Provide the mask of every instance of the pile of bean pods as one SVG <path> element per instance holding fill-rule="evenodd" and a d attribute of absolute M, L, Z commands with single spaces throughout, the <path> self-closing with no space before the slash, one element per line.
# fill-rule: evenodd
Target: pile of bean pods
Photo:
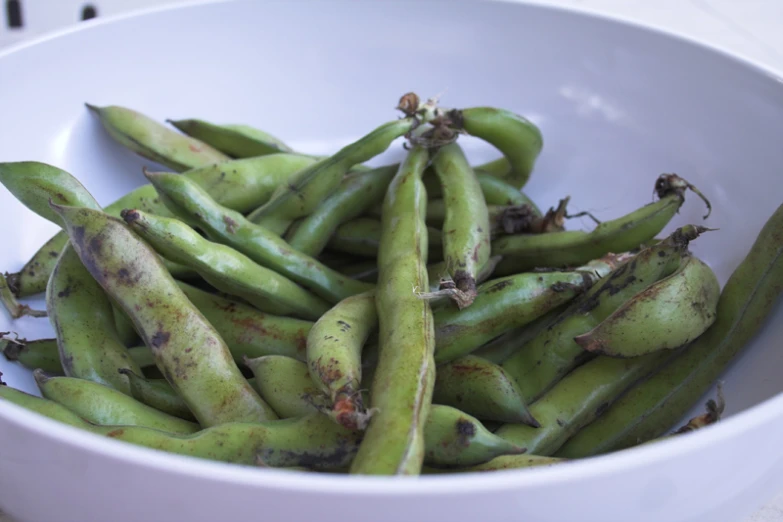
<path fill-rule="evenodd" d="M 548 465 L 622 449 L 664 437 L 712 385 L 765 321 L 783 288 L 783 205 L 770 219 L 722 290 L 713 271 L 688 248 L 710 228 L 686 223 L 667 236 L 657 237 L 682 207 L 688 189 L 708 200 L 679 175 L 665 174 L 649 179 L 658 199 L 626 215 L 598 223 L 591 231 L 567 230 L 569 195 L 543 213 L 522 191 L 544 146 L 539 128 L 521 116 L 492 106 L 449 110 L 409 92 L 398 101 L 401 114 L 328 157 L 297 153 L 271 134 L 243 125 L 220 125 L 195 119 L 168 122 L 177 130 L 127 108 L 87 106 L 117 143 L 169 170 L 143 170 L 149 182 L 103 208 L 77 178 L 55 166 L 32 161 L 0 164 L 0 183 L 32 211 L 62 227 L 21 270 L 0 278 L 0 296 L 12 316 L 48 316 L 57 338 L 29 340 L 20 332 L 3 333 L 0 346 L 7 358 L 32 370 L 42 397 L 0 385 L 1 399 L 95 434 L 172 453 L 253 466 L 321 472 L 385 475 L 485 471 Z M 472 166 L 459 143 L 464 134 L 486 141 L 503 154 L 497 161 Z M 366 165 L 402 137 L 406 152 L 402 163 L 372 168 Z M 676 432 L 687 432 L 720 419 L 723 398 Z M 34 311 L 17 299 L 46 292 L 46 311 Z"/>

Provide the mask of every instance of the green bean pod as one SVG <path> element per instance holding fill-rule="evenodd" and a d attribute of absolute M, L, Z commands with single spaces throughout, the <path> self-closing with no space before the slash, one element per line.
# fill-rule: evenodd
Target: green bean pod
<path fill-rule="evenodd" d="M 377 328 L 378 320 L 375 292 L 367 292 L 343 300 L 326 313 L 315 323 L 307 338 L 307 358 L 308 366 L 313 382 L 329 399 L 331 409 L 336 421 L 349 429 L 365 429 L 369 419 L 359 391 L 362 378 L 362 367 L 361 354 L 368 337 Z"/>
<path fill-rule="evenodd" d="M 531 414 L 540 422 L 541 426 L 537 428 L 516 424 L 506 424 L 496 431 L 496 435 L 527 448 L 529 452 L 540 455 L 552 455 L 572 436 L 602 414 L 627 389 L 636 382 L 651 374 L 673 356 L 673 352 L 665 351 L 634 358 L 623 359 L 600 356 L 573 370 L 530 407 Z"/>
<path fill-rule="evenodd" d="M 128 209 L 123 215 L 126 223 L 156 250 L 166 257 L 195 269 L 211 285 L 230 294 L 242 297 L 260 310 L 281 315 L 292 314 L 308 319 L 316 319 L 329 309 L 329 305 L 278 273 L 258 265 L 245 255 L 227 246 L 206 240 L 184 223 L 176 219 L 160 217 Z"/>
<path fill-rule="evenodd" d="M 294 233 L 289 230 L 288 241 L 292 248 L 310 256 L 317 256 L 326 246 L 338 226 L 361 215 L 370 207 L 379 205 L 382 201 L 387 188 L 397 169 L 393 166 L 386 166 L 367 172 L 358 173 L 344 179 L 332 195 L 325 200 L 308 216 L 302 219 Z"/>
<path fill-rule="evenodd" d="M 191 434 L 200 430 L 199 425 L 161 412 L 113 389 L 91 381 L 67 377 L 56 377 L 48 376 L 40 370 L 34 370 L 33 375 L 43 397 L 58 403 L 72 411 L 88 422 L 99 425 L 118 425 L 141 426 L 160 430 L 168 433 Z"/>
<path fill-rule="evenodd" d="M 654 283 L 628 300 L 597 326 L 588 332 L 575 337 L 574 341 L 584 349 L 593 353 L 617 357 L 634 357 L 660 350 L 678 348 L 699 337 L 715 321 L 720 288 L 717 278 L 708 265 L 694 256 L 690 256 L 670 275 Z"/>
<path fill-rule="evenodd" d="M 656 183 L 656 190 L 660 199 L 617 219 L 603 222 L 590 232 L 579 230 L 564 231 L 545 234 L 519 234 L 502 236 L 492 242 L 492 254 L 505 256 L 498 268 L 498 274 L 513 273 L 543 267 L 557 267 L 578 265 L 611 252 L 622 252 L 632 250 L 654 238 L 671 220 L 685 201 L 684 192 L 689 188 L 696 190 L 692 185 L 673 174 L 664 174 L 659 177 Z"/>
<path fill-rule="evenodd" d="M 526 468 L 548 466 L 561 464 L 567 461 L 566 459 L 545 456 L 526 454 L 519 455 L 511 455 L 498 457 L 488 462 L 478 465 L 448 470 L 450 472 L 458 473 L 471 472 L 487 472 Z"/>
<path fill-rule="evenodd" d="M 424 429 L 425 449 L 425 461 L 429 466 L 456 467 L 477 465 L 502 455 L 515 455 L 524 453 L 525 449 L 494 435 L 477 419 L 453 407 L 435 404 L 432 404 Z"/>
<path fill-rule="evenodd" d="M 119 220 L 101 212 L 89 209 L 52 205 L 64 220 L 72 244 L 83 264 L 99 284 L 131 318 L 145 344 L 152 349 L 158 366 L 169 382 L 183 398 L 202 426 L 206 427 L 226 422 L 274 419 L 275 414 L 247 383 L 232 358 L 227 346 L 207 320 L 190 302 L 166 270 L 153 250 Z"/>
<path fill-rule="evenodd" d="M 524 205 L 529 206 L 534 216 L 542 216 L 541 211 L 534 201 L 521 191 L 512 185 L 507 183 L 498 177 L 493 176 L 479 170 L 481 167 L 474 167 L 475 174 L 480 186 L 486 202 L 488 206 L 509 206 L 516 207 Z"/>
<path fill-rule="evenodd" d="M 500 172 L 492 172 L 510 185 L 521 189 L 528 180 L 543 146 L 543 140 L 540 130 L 531 122 L 525 118 L 506 110 L 489 107 L 475 107 L 460 110 L 451 118 L 468 134 L 484 140 L 499 149 L 504 156 L 508 165 L 508 169 L 495 169 Z M 484 165 L 485 172 L 491 170 Z"/>
<path fill-rule="evenodd" d="M 270 201 L 250 214 L 250 220 L 267 228 L 281 236 L 295 219 L 306 216 L 313 212 L 323 200 L 327 197 L 338 187 L 344 176 L 353 166 L 366 162 L 385 151 L 393 141 L 411 131 L 418 120 L 410 116 L 383 124 L 359 140 L 343 148 L 331 156 L 320 160 L 310 167 L 306 168 L 287 184 L 280 187 L 273 195 Z"/>
<path fill-rule="evenodd" d="M 32 340 L 20 339 L 10 339 L 5 336 L 0 335 L 0 347 L 7 360 L 19 362 L 24 367 L 31 370 L 39 369 L 52 374 L 64 374 L 64 370 L 61 362 L 56 338 Z M 143 367 L 155 365 L 150 351 L 145 345 L 128 349 L 127 353 L 134 364 Z"/>
<path fill-rule="evenodd" d="M 109 298 L 82 262 L 73 246 L 69 244 L 62 253 L 50 279 L 46 294 L 47 308 L 51 324 L 55 330 L 62 370 L 66 376 L 89 380 L 115 388 L 126 395 L 130 394 L 129 384 L 126 377 L 118 373 L 119 369 L 126 368 L 139 373 L 140 368 L 131 358 L 116 330 L 112 305 Z"/>
<path fill-rule="evenodd" d="M 327 238 L 329 248 L 333 251 L 371 258 L 377 258 L 381 235 L 381 222 L 375 218 L 361 217 L 344 223 L 337 227 L 332 236 Z M 440 230 L 428 226 L 428 261 L 437 261 L 443 259 L 442 236 Z"/>
<path fill-rule="evenodd" d="M 502 364 L 503 368 L 514 378 L 528 401 L 536 400 L 563 376 L 591 355 L 574 342 L 575 337 L 591 330 L 603 321 L 625 302 L 657 281 L 673 273 L 689 255 L 688 243 L 705 230 L 691 225 L 678 229 L 663 241 L 650 248 L 644 250 L 606 275 L 586 293 L 569 306 L 555 321 Z"/>
<path fill-rule="evenodd" d="M 600 418 L 574 436 L 562 449 L 560 453 L 577 457 L 593 455 L 626 448 L 662 435 L 691 409 L 750 342 L 770 315 L 783 292 L 783 208 L 782 204 L 766 222 L 749 251 L 728 279 L 719 298 L 715 323 L 669 364 L 650 378 L 631 389 Z"/>
<path fill-rule="evenodd" d="M 187 171 L 183 175 L 194 181 L 210 193 L 213 198 L 221 204 L 236 211 L 245 212 L 257 207 L 267 201 L 276 187 L 287 180 L 292 174 L 313 163 L 314 159 L 302 155 L 281 153 L 257 158 L 232 161 Z M 42 246 L 20 272 L 9 275 L 9 284 L 18 298 L 44 292 L 58 255 L 67 244 L 68 238 L 64 232 L 60 232 Z M 143 185 L 103 209 L 109 214 L 118 217 L 124 208 L 135 208 L 147 212 L 168 217 L 173 217 L 165 205 L 159 202 L 158 194 L 151 185 Z M 183 274 L 175 274 L 170 263 L 166 264 L 175 277 L 183 277 Z"/>
<path fill-rule="evenodd" d="M 132 322 L 128 316 L 116 305 L 112 304 L 112 312 L 116 331 L 119 339 L 122 344 L 127 347 L 137 344 L 139 339 Z"/>
<path fill-rule="evenodd" d="M 390 185 L 383 203 L 383 229 L 379 255 L 379 280 L 376 292 L 376 303 L 379 322 L 379 361 L 372 385 L 372 407 L 379 408 L 371 419 L 350 472 L 356 474 L 419 474 L 424 457 L 424 425 L 430 409 L 435 373 L 433 353 L 435 345 L 432 311 L 428 302 L 414 294 L 414 288 L 428 288 L 426 265 L 427 238 L 425 220 L 427 197 L 421 178 L 428 160 L 428 150 L 414 145 Z"/>
<path fill-rule="evenodd" d="M 327 267 L 313 258 L 295 250 L 281 238 L 244 218 L 241 214 L 218 205 L 207 192 L 184 177 L 166 173 L 145 173 L 170 207 L 179 218 L 205 231 L 211 239 L 232 247 L 262 266 L 272 270 L 304 286 L 322 298 L 335 303 L 347 297 L 370 289 L 371 285 L 350 279 Z"/>
<path fill-rule="evenodd" d="M 115 141 L 141 156 L 179 172 L 229 160 L 228 156 L 200 141 L 173 131 L 156 121 L 136 111 L 118 106 L 101 107 L 85 104 L 90 110 L 96 114 L 107 132 Z"/>
<path fill-rule="evenodd" d="M 264 398 L 281 418 L 301 417 L 317 411 L 314 403 L 320 393 L 310 376 L 307 364 L 289 357 L 273 355 L 252 359 L 246 358 L 244 363 L 255 375 L 254 385 L 259 394 Z"/>
<path fill-rule="evenodd" d="M 615 258 L 608 256 L 572 271 L 528 273 L 490 280 L 479 286 L 477 297 L 469 309 L 460 310 L 455 307 L 438 308 L 434 311 L 436 326 L 435 330 L 436 342 L 435 360 L 440 364 L 469 353 L 506 331 L 523 326 L 588 290 L 598 279 L 612 270 L 616 262 Z"/>
<path fill-rule="evenodd" d="M 455 142 L 440 147 L 432 159 L 432 164 L 443 188 L 445 209 L 442 241 L 444 257 L 449 275 L 459 291 L 451 295 L 460 309 L 470 306 L 476 295 L 476 278 L 478 270 L 488 261 L 490 253 L 490 236 L 489 213 L 479 183 L 460 146 Z"/>
<path fill-rule="evenodd" d="M 531 415 L 518 387 L 500 366 L 472 355 L 467 355 L 437 367 L 433 399 L 435 403 L 452 406 L 484 420 L 496 421 L 508 423 L 521 423 L 536 427 L 540 426 L 538 421 Z"/>
<path fill-rule="evenodd" d="M 279 139 L 263 131 L 244 125 L 220 125 L 197 119 L 186 119 L 182 120 L 165 120 L 170 124 L 185 134 L 202 142 L 231 157 L 240 158 L 256 157 L 281 152 L 292 152 L 292 149 Z"/>
<path fill-rule="evenodd" d="M 60 253 L 68 242 L 67 234 L 60 232 L 47 241 L 44 245 L 40 247 L 29 261 L 18 272 L 5 274 L 8 286 L 16 297 L 24 297 L 34 295 L 45 291 L 50 276 L 55 267 Z"/>
<path fill-rule="evenodd" d="M 528 324 L 511 330 L 499 336 L 472 352 L 472 355 L 485 359 L 496 364 L 501 364 L 511 356 L 522 348 L 530 341 L 540 334 L 541 331 L 549 326 L 564 310 L 568 305 L 567 303 L 548 312 L 542 316 Z"/>
<path fill-rule="evenodd" d="M 39 368 L 49 373 L 56 374 L 63 374 L 63 370 L 59 355 L 56 339 L 43 339 L 28 341 L 25 339 L 11 339 L 0 331 L 0 349 L 7 360 L 19 362 L 24 367 L 32 370 Z"/>
<path fill-rule="evenodd" d="M 178 286 L 218 332 L 228 346 L 236 363 L 242 363 L 245 357 L 254 358 L 269 355 L 282 355 L 304 361 L 306 357 L 306 348 L 307 336 L 314 323 L 299 319 L 266 314 L 242 303 L 209 293 L 182 282 L 177 282 Z"/>
<path fill-rule="evenodd" d="M 131 391 L 131 396 L 138 401 L 156 410 L 187 421 L 195 421 L 195 418 L 185 402 L 174 390 L 171 386 L 165 379 L 159 380 L 148 379 L 140 375 L 135 374 L 129 370 L 121 369 L 120 372 L 128 378 Z"/>
<path fill-rule="evenodd" d="M 28 305 L 19 303 L 9 285 L 5 275 L 0 274 L 0 302 L 7 311 L 12 319 L 17 319 L 24 316 L 39 317 L 47 317 L 47 311 L 33 309 Z"/>
<path fill-rule="evenodd" d="M 275 467 L 302 466 L 309 468 L 325 470 L 345 468 L 356 454 L 361 434 L 347 430 L 320 414 L 313 414 L 306 417 L 253 423 L 231 422 L 208 428 L 191 435 L 177 435 L 139 426 L 96 426 L 83 420 L 66 408 L 54 402 L 27 394 L 6 386 L 0 386 L 0 401 L 4 400 L 53 419 L 90 432 L 117 440 L 166 452 L 210 460 L 254 466 L 259 455 L 268 465 Z"/>

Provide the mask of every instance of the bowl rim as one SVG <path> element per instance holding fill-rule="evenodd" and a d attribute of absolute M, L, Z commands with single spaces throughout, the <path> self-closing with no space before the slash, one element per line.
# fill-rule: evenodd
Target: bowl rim
<path fill-rule="evenodd" d="M 9 422 L 21 428 L 99 457 L 166 472 L 197 477 L 203 480 L 292 492 L 318 491 L 322 493 L 382 496 L 430 496 L 434 494 L 446 496 L 534 487 L 593 479 L 666 460 L 672 460 L 698 449 L 704 451 L 742 435 L 783 415 L 783 393 L 778 393 L 714 425 L 706 427 L 686 436 L 680 436 L 599 456 L 562 463 L 558 465 L 483 473 L 480 480 L 473 480 L 477 473 L 465 473 L 410 477 L 388 477 L 291 473 L 271 468 L 262 469 L 177 455 L 125 443 L 88 432 L 59 422 L 0 399 L 0 422 Z M 717 44 L 702 42 L 686 34 L 676 32 L 626 16 L 606 13 L 595 7 L 582 5 L 554 5 L 544 0 L 473 0 L 526 6 L 549 11 L 558 11 L 627 26 L 709 51 L 753 71 L 783 82 L 783 74 L 771 66 Z M 0 60 L 25 49 L 81 31 L 89 31 L 96 27 L 173 10 L 216 4 L 244 2 L 249 0 L 182 0 L 178 2 L 94 19 L 38 36 L 10 46 L 0 51 Z"/>

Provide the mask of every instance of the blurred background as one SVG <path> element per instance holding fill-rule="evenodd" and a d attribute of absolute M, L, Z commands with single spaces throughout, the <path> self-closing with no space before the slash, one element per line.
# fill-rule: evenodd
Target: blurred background
<path fill-rule="evenodd" d="M 531 3 L 571 7 L 617 17 L 649 25 L 718 47 L 777 71 L 783 70 L 783 0 L 641 0 L 525 0 Z M 103 18 L 132 13 L 139 10 L 193 2 L 186 0 L 0 0 L 0 51 L 8 46 L 81 24 L 95 23 Z M 777 498 L 745 522 L 783 522 L 783 493 Z M 8 521 L 7 517 L 0 513 L 0 522 Z M 397 0 L 401 3 L 410 3 L 414 0 Z M 287 0 L 305 2 L 323 0 Z"/>

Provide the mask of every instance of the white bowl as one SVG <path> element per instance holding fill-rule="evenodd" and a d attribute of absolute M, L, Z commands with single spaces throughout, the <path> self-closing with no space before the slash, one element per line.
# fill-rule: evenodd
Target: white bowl
<path fill-rule="evenodd" d="M 774 74 L 711 49 L 646 28 L 565 10 L 507 3 L 346 2 L 207 3 L 94 23 L 0 54 L 0 161 L 37 160 L 60 166 L 77 176 L 104 205 L 143 181 L 141 160 L 112 142 L 82 103 L 127 105 L 159 119 L 197 117 L 222 122 L 245 122 L 268 130 L 313 153 L 332 151 L 393 117 L 397 97 L 411 89 L 427 97 L 445 90 L 442 101 L 447 106 L 495 105 L 531 117 L 542 129 L 546 144 L 527 191 L 544 206 L 570 193 L 575 209 L 589 209 L 602 218 L 612 218 L 650 201 L 654 180 L 660 172 L 676 172 L 703 189 L 716 207 L 708 224 L 721 230 L 704 236 L 692 245 L 724 282 L 743 257 L 765 220 L 783 199 L 783 84 Z M 254 469 L 167 455 L 90 435 L 3 403 L 0 408 L 0 506 L 19 519 L 31 521 L 246 520 L 397 521 L 401 520 L 654 521 L 736 521 L 783 487 L 783 458 L 778 448 L 783 419 L 781 388 L 783 311 L 780 307 L 724 379 L 731 416 L 716 426 L 674 440 L 562 466 L 490 474 L 412 478 L 329 476 Z M 0 189 L 1 269 L 16 271 L 56 229 Z M 0 314 L 0 331 L 12 329 L 31 339 L 53 334 L 47 320 L 22 319 L 12 324 Z M 35 392 L 30 373 L 0 358 L 0 370 L 10 385 Z M 668 228 L 701 221 L 703 204 L 691 196 Z M 472 160 L 494 158 L 492 149 L 467 140 Z M 401 154 L 396 145 L 386 158 Z"/>

